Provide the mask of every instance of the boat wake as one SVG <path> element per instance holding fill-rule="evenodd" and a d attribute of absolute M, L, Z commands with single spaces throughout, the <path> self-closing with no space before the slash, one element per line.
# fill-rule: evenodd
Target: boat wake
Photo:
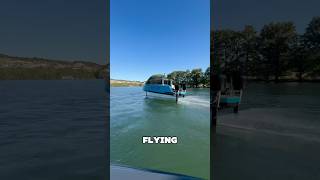
<path fill-rule="evenodd" d="M 203 107 L 210 108 L 210 100 L 208 99 L 204 99 L 203 97 L 195 96 L 188 96 L 184 98 L 179 98 L 179 104 L 182 104 L 194 106 L 198 106 Z"/>
<path fill-rule="evenodd" d="M 272 135 L 283 136 L 301 139 L 305 141 L 311 141 L 315 142 L 320 143 L 320 123 L 312 118 L 308 118 L 304 116 L 302 116 L 301 112 L 297 111 L 280 108 L 264 109 L 266 108 L 258 108 L 254 109 L 242 110 L 239 114 L 226 114 L 219 117 L 219 126 L 252 132 L 268 134 Z M 290 114 L 287 112 L 291 112 Z"/>

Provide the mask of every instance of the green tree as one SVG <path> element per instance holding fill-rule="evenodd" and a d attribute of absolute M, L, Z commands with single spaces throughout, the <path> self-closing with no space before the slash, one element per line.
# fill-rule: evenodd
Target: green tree
<path fill-rule="evenodd" d="M 205 86 L 210 86 L 210 68 L 209 66 L 203 74 L 202 73 L 201 83 Z"/>
<path fill-rule="evenodd" d="M 186 70 L 185 74 L 186 72 L 186 84 L 190 86 L 191 86 L 192 82 L 192 78 L 190 70 Z"/>
<path fill-rule="evenodd" d="M 306 41 L 306 43 L 310 49 L 319 50 L 320 48 L 320 17 L 314 17 L 311 21 L 306 29 L 306 31 L 304 35 L 304 37 Z"/>
<path fill-rule="evenodd" d="M 213 65 L 222 70 L 220 71 L 225 74 L 228 74 L 235 70 L 242 69 L 243 67 L 243 58 L 245 54 L 243 50 L 244 45 L 243 47 L 244 40 L 242 35 L 241 32 L 234 31 L 230 30 L 221 30 L 214 32 L 214 36 L 213 41 L 214 41 L 213 52 L 214 61 L 216 61 L 217 62 Z"/>
<path fill-rule="evenodd" d="M 177 83 L 186 83 L 187 79 L 187 75 L 185 71 L 175 71 L 171 72 L 171 73 L 167 75 L 168 78 L 173 80 Z"/>
<path fill-rule="evenodd" d="M 243 42 L 244 62 L 244 70 L 243 70 L 245 75 L 254 75 L 259 71 L 255 68 L 257 68 L 259 64 L 259 54 L 257 50 L 257 40 L 258 38 L 257 33 L 253 26 L 247 25 L 241 33 L 243 38 Z"/>
<path fill-rule="evenodd" d="M 312 65 L 311 75 L 319 75 L 320 73 L 320 17 L 314 17 L 309 24 L 304 35 L 305 43 L 308 48 L 309 61 Z"/>
<path fill-rule="evenodd" d="M 203 75 L 202 69 L 200 68 L 196 69 L 193 69 L 191 72 L 191 74 L 192 86 L 198 88 L 198 87 L 201 82 L 201 78 Z"/>
<path fill-rule="evenodd" d="M 263 27 L 260 34 L 260 53 L 265 57 L 266 68 L 268 68 L 267 75 L 269 77 L 269 73 L 273 73 L 275 82 L 278 82 L 280 76 L 285 69 L 286 57 L 288 53 L 291 44 L 294 40 L 296 36 L 296 32 L 294 24 L 291 22 L 283 22 L 279 23 L 271 23 Z"/>
<path fill-rule="evenodd" d="M 298 72 L 297 76 L 300 82 L 304 81 L 303 80 L 303 75 L 308 71 L 311 69 L 310 58 L 307 46 L 305 43 L 306 42 L 303 36 L 297 35 L 295 40 L 290 50 L 290 62 L 289 64 L 293 71 L 294 71 Z"/>

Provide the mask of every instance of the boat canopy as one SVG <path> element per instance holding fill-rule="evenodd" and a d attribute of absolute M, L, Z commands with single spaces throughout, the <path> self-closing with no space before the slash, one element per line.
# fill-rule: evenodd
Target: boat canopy
<path fill-rule="evenodd" d="M 146 84 L 166 84 L 171 85 L 172 83 L 172 81 L 171 80 L 166 78 L 164 75 L 158 74 L 156 75 L 154 75 L 149 78 L 146 82 Z"/>

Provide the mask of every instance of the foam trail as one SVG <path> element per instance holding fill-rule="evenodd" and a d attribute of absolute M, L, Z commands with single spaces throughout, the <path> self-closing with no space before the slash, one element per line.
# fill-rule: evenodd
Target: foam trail
<path fill-rule="evenodd" d="M 179 103 L 189 105 L 191 105 L 205 107 L 209 108 L 210 106 L 210 100 L 208 99 L 204 99 L 203 97 L 195 96 L 187 96 L 184 98 L 179 98 Z"/>

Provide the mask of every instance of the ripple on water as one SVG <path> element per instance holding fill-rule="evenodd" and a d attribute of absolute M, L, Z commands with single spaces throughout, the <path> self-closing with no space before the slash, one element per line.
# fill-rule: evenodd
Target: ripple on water
<path fill-rule="evenodd" d="M 141 87 L 138 88 L 112 88 L 111 93 L 111 163 L 119 163 L 131 166 L 161 170 L 170 172 L 186 174 L 199 177 L 207 178 L 209 174 L 209 113 L 209 89 L 195 90 L 192 95 L 184 98 L 180 98 L 177 105 L 175 100 L 147 97 L 147 99 Z M 179 141 L 179 145 L 143 145 L 141 141 L 141 136 L 178 136 Z M 197 154 L 197 156 L 189 156 L 192 154 Z"/>

